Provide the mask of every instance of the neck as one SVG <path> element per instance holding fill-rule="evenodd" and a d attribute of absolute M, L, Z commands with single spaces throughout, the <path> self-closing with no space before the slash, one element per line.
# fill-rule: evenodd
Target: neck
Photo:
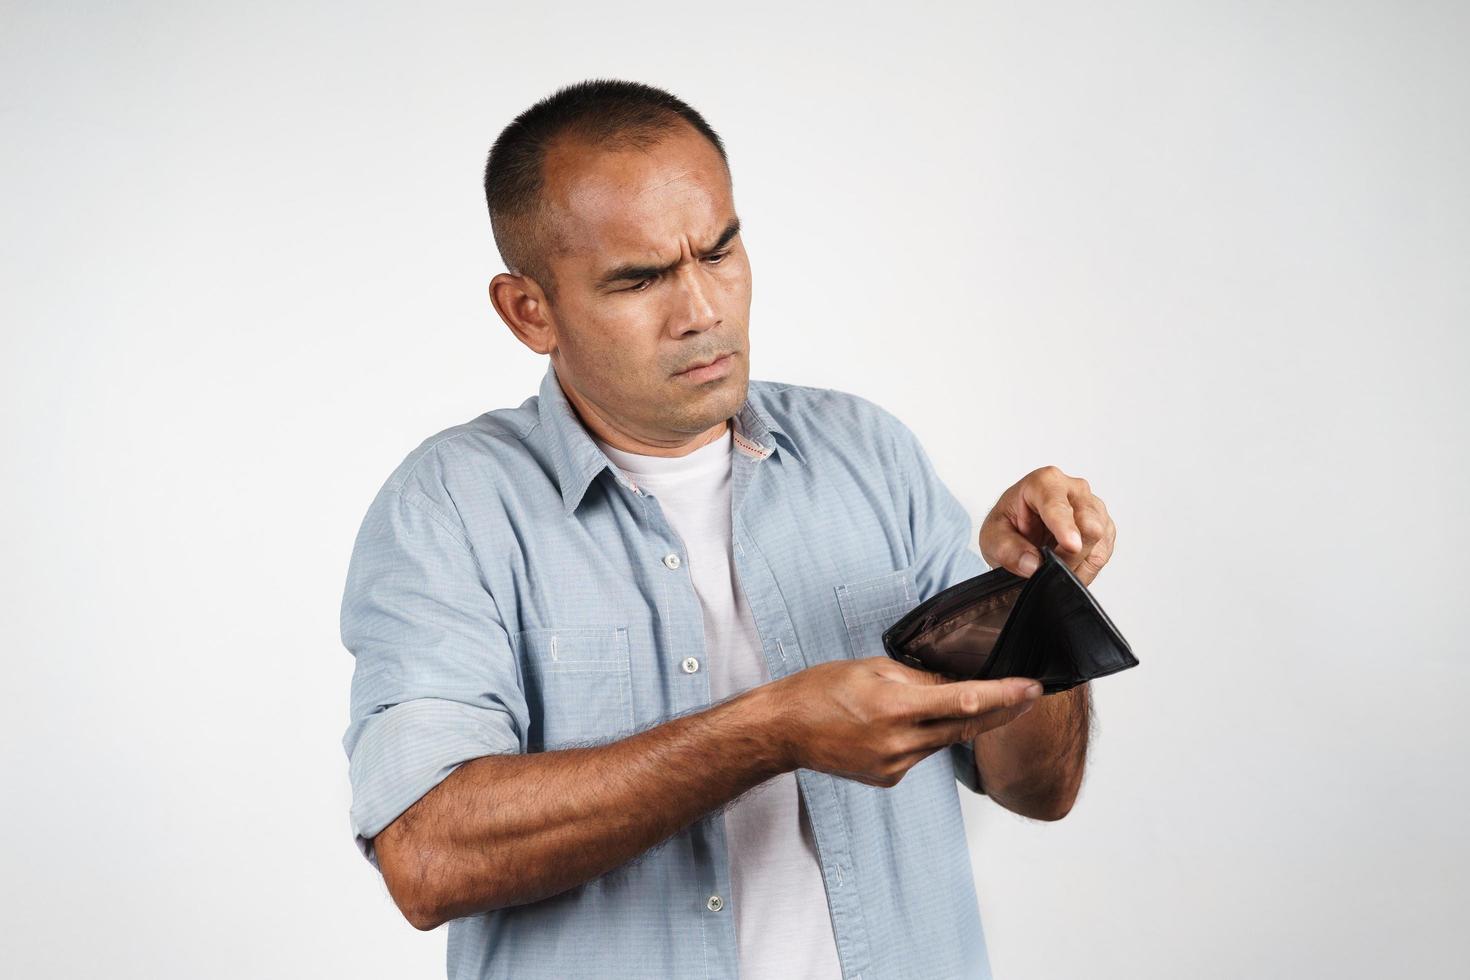
<path fill-rule="evenodd" d="M 724 419 L 707 429 L 680 442 L 676 439 L 648 441 L 623 431 L 602 415 L 592 403 L 586 400 L 571 386 L 562 384 L 558 374 L 557 381 L 569 403 L 585 428 L 596 438 L 620 451 L 647 456 L 676 457 L 687 455 L 725 436 L 729 426 L 729 419 Z"/>

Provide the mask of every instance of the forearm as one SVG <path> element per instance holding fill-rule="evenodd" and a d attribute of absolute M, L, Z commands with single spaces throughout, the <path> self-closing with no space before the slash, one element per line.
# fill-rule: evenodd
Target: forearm
<path fill-rule="evenodd" d="M 1091 721 L 1091 683 L 1084 683 L 1064 692 L 1039 699 L 1034 709 L 1011 722 L 981 734 L 971 743 L 985 793 L 1009 810 L 1038 819 L 1055 820 L 1069 812 L 1082 782 Z"/>
<path fill-rule="evenodd" d="M 598 876 L 630 860 L 748 790 L 792 767 L 787 751 L 774 736 L 774 703 L 767 688 L 756 688 L 703 711 L 680 717 L 611 744 L 519 755 L 491 755 L 464 763 L 376 838 L 380 865 L 396 902 L 416 928 L 428 929 L 454 918 L 549 897 Z"/>

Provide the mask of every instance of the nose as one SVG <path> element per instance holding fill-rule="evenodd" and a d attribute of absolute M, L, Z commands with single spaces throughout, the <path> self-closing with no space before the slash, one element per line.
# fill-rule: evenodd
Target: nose
<path fill-rule="evenodd" d="M 670 314 L 671 326 L 676 336 L 693 331 L 698 332 L 717 326 L 721 321 L 714 303 L 715 293 L 713 284 L 709 281 L 707 273 L 698 262 L 692 267 L 682 268 L 677 278 L 677 287 L 673 292 L 675 298 L 675 307 Z"/>

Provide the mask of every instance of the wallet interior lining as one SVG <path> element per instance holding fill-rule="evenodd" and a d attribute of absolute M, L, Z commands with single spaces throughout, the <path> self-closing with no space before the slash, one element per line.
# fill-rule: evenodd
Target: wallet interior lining
<path fill-rule="evenodd" d="M 982 598 L 964 607 L 955 614 L 921 632 L 905 645 L 916 652 L 931 652 L 944 656 L 983 660 L 988 659 L 1013 606 L 1024 585 L 1024 581 L 1005 590 Z"/>

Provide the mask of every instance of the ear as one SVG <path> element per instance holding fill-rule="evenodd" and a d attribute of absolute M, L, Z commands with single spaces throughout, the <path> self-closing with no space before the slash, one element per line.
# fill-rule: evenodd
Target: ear
<path fill-rule="evenodd" d="M 550 354 L 556 347 L 555 325 L 545 293 L 538 283 L 528 276 L 502 272 L 493 277 L 488 288 L 490 300 L 497 313 L 521 342 L 538 354 Z"/>

